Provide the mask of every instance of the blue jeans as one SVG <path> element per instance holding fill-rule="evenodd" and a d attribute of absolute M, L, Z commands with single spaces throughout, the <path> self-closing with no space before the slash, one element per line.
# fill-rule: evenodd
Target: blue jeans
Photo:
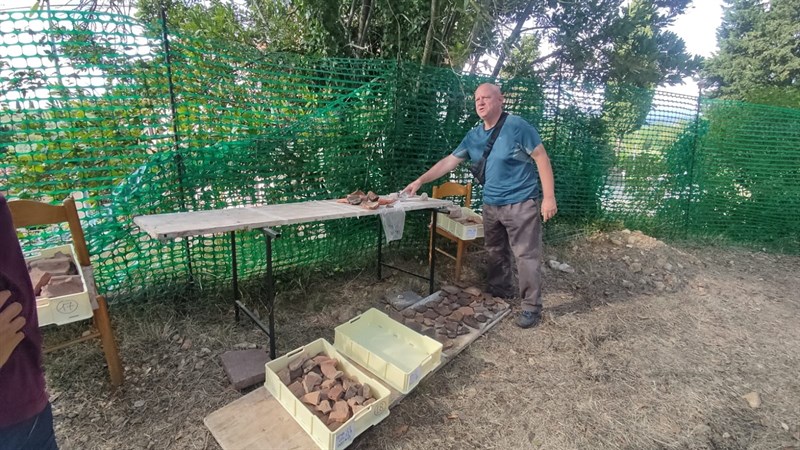
<path fill-rule="evenodd" d="M 43 411 L 32 418 L 18 424 L 5 428 L 0 428 L 0 450 L 58 450 L 54 432 L 52 410 L 49 402 Z"/>

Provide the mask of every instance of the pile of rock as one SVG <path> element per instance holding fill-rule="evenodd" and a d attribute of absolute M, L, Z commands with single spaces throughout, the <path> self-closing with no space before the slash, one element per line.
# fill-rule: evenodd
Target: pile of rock
<path fill-rule="evenodd" d="M 287 367 L 277 373 L 279 378 L 297 398 L 301 400 L 333 432 L 359 411 L 377 400 L 368 385 L 359 383 L 355 380 L 349 378 L 341 371 L 337 369 L 337 360 L 320 353 L 313 357 L 302 355 L 291 361 Z"/>
<path fill-rule="evenodd" d="M 445 349 L 450 348 L 453 344 L 452 340 L 461 335 L 468 334 L 471 328 L 477 330 L 485 323 L 490 321 L 497 315 L 509 308 L 508 304 L 501 299 L 483 292 L 475 287 L 469 287 L 464 289 L 451 285 L 443 287 L 438 299 L 433 300 L 404 309 L 396 319 L 413 329 L 441 342 Z"/>
<path fill-rule="evenodd" d="M 386 197 L 382 197 L 372 191 L 367 192 L 366 194 L 360 190 L 356 190 L 343 199 L 338 200 L 341 203 L 347 203 L 351 205 L 359 205 L 363 208 L 371 210 L 377 209 L 381 206 L 387 206 L 393 204 L 397 199 L 397 193 Z"/>
<path fill-rule="evenodd" d="M 82 282 L 72 258 L 68 255 L 58 251 L 54 256 L 40 258 L 28 262 L 28 271 L 36 297 L 52 298 L 79 293 L 83 291 L 83 286 Z"/>

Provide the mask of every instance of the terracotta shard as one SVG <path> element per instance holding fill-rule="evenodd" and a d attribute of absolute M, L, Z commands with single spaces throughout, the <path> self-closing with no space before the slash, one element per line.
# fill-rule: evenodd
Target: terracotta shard
<path fill-rule="evenodd" d="M 322 400 L 317 406 L 317 410 L 324 414 L 328 414 L 332 409 L 331 402 L 328 400 Z"/>
<path fill-rule="evenodd" d="M 293 395 L 298 398 L 302 397 L 305 393 L 305 391 L 302 385 L 299 381 L 296 381 L 288 385 L 288 388 Z"/>
<path fill-rule="evenodd" d="M 283 369 L 277 372 L 277 374 L 280 380 L 283 384 L 289 386 L 287 385 L 291 384 L 291 379 L 290 372 L 287 367 Z"/>
<path fill-rule="evenodd" d="M 314 391 L 306 394 L 301 397 L 301 401 L 308 404 L 313 406 L 317 406 L 320 402 L 320 391 Z"/>
<path fill-rule="evenodd" d="M 37 267 L 30 268 L 29 274 L 34 290 L 35 295 L 40 295 L 42 287 L 44 287 L 50 280 L 53 276 L 48 272 L 44 271 Z"/>
<path fill-rule="evenodd" d="M 51 277 L 50 281 L 41 290 L 41 297 L 52 298 L 83 292 L 83 285 L 79 275 L 57 275 Z"/>
<path fill-rule="evenodd" d="M 333 422 L 343 422 L 347 421 L 350 415 L 350 408 L 346 401 L 340 400 L 335 402 L 328 418 Z"/>

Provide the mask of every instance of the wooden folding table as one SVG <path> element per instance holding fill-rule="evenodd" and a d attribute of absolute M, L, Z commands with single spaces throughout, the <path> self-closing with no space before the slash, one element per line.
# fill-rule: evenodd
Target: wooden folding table
<path fill-rule="evenodd" d="M 436 227 L 436 212 L 449 206 L 453 203 L 448 200 L 412 198 L 394 203 L 391 208 L 385 206 L 372 210 L 332 200 L 314 201 L 221 209 L 136 216 L 133 222 L 152 237 L 163 241 L 186 237 L 226 233 L 230 234 L 235 317 L 238 322 L 240 309 L 270 338 L 270 358 L 277 358 L 274 316 L 274 280 L 272 270 L 272 240 L 280 236 L 272 227 L 276 227 L 337 219 L 377 216 L 395 211 L 431 211 L 432 227 Z M 239 292 L 235 232 L 240 231 L 259 229 L 265 236 L 267 270 L 267 290 L 268 326 L 264 325 L 241 301 Z M 382 226 L 378 223 L 378 277 L 381 278 L 381 267 L 388 267 L 429 281 L 429 294 L 434 293 L 435 251 L 429 259 L 429 276 L 420 275 L 382 262 Z M 435 248 L 436 233 L 431 233 L 431 248 Z"/>

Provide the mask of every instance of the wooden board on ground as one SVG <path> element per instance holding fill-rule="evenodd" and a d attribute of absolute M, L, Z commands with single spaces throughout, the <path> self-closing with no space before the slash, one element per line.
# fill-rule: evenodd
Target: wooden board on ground
<path fill-rule="evenodd" d="M 270 393 L 263 386 L 251 392 L 207 416 L 203 421 L 221 447 L 226 450 L 233 450 L 255 448 L 268 448 L 272 450 L 302 450 L 318 448 L 314 442 Z M 485 322 L 481 328 L 454 339 L 454 346 L 443 353 L 441 364 L 425 377 L 430 377 L 452 360 L 469 345 L 499 322 L 510 312 L 510 307 L 494 316 L 491 321 Z M 390 408 L 398 404 L 406 395 L 386 385 L 390 392 Z M 410 308 L 439 299 L 437 292 L 408 307 Z M 370 373 L 361 366 L 350 361 L 366 373 Z"/>
<path fill-rule="evenodd" d="M 307 450 L 317 448 L 313 440 L 270 394 L 266 388 L 262 386 L 207 416 L 203 421 L 222 448 L 228 450 L 263 448 L 286 450 Z"/>

